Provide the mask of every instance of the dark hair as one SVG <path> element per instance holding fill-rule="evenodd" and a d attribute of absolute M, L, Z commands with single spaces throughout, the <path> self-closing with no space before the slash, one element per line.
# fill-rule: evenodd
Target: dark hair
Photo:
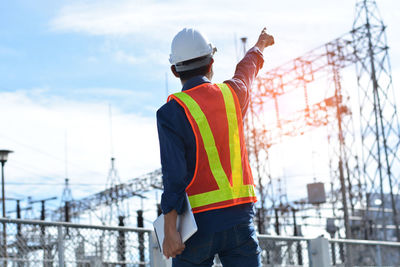
<path fill-rule="evenodd" d="M 209 65 L 207 65 L 191 70 L 184 71 L 178 72 L 179 78 L 183 80 L 187 80 L 193 77 L 201 75 L 204 76 L 208 73 L 209 69 Z"/>

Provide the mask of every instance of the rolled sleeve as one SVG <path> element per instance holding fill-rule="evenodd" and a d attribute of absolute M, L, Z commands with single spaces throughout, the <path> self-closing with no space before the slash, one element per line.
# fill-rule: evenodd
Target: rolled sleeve
<path fill-rule="evenodd" d="M 157 125 L 160 147 L 160 153 L 163 177 L 163 182 L 164 190 L 161 199 L 161 207 L 164 214 L 168 213 L 174 209 L 180 214 L 183 212 L 185 201 L 185 189 L 187 185 L 185 179 L 187 172 L 184 143 L 177 129 L 176 125 L 174 125 L 175 120 L 170 118 L 175 116 L 174 109 L 170 109 L 168 105 L 165 105 L 157 111 Z"/>
<path fill-rule="evenodd" d="M 253 82 L 257 75 L 259 70 L 262 68 L 264 61 L 262 52 L 256 47 L 254 47 L 249 50 L 241 61 L 237 64 L 234 76 L 230 79 L 225 81 L 225 83 L 229 84 L 235 92 L 238 98 L 241 107 L 242 113 L 243 118 L 247 111 L 249 101 L 250 97 L 250 89 L 252 86 Z"/>

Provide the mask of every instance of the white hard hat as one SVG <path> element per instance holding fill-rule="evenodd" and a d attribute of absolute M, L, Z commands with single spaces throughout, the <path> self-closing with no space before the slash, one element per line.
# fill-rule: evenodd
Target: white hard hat
<path fill-rule="evenodd" d="M 183 71 L 192 69 L 203 66 L 208 64 L 216 50 L 216 48 L 208 41 L 206 37 L 199 32 L 199 31 L 192 28 L 185 28 L 177 34 L 174 38 L 171 45 L 171 52 L 169 60 L 171 64 L 176 66 L 176 71 Z M 207 57 L 201 60 L 195 61 L 190 64 L 179 64 L 179 63 L 198 58 L 202 58 L 203 57 Z"/>

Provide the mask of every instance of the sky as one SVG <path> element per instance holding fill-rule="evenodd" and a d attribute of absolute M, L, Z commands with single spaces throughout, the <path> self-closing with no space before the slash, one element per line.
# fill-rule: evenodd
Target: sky
<path fill-rule="evenodd" d="M 0 2 L 0 148 L 13 150 L 5 167 L 6 185 L 6 197 L 26 200 L 27 196 L 37 199 L 57 196 L 58 200 L 48 203 L 51 209 L 59 206 L 65 178 L 69 178 L 73 197 L 77 199 L 105 189 L 111 156 L 116 157 L 116 167 L 122 182 L 160 168 L 155 112 L 165 101 L 168 94 L 179 91 L 182 85 L 170 74 L 168 58 L 171 40 L 176 33 L 185 27 L 195 27 L 201 30 L 218 49 L 215 56 L 214 81 L 222 81 L 231 77 L 241 53 L 240 37 L 248 37 L 247 49 L 254 44 L 261 29 L 265 26 L 275 39 L 275 45 L 265 50 L 265 63 L 262 72 L 282 64 L 346 33 L 351 30 L 355 9 L 355 1 L 344 0 L 328 1 L 309 0 L 301 1 L 288 0 L 278 1 L 194 1 L 172 0 L 165 1 L 147 0 L 86 0 L 82 1 L 17 0 Z M 393 0 L 378 0 L 377 4 L 387 28 L 394 88 L 400 85 L 400 37 L 398 33 L 400 2 Z M 290 154 L 291 162 L 284 168 L 301 170 L 288 174 L 299 177 L 309 175 L 302 170 L 296 157 Z M 15 201 L 7 201 L 7 210 L 14 210 Z"/>

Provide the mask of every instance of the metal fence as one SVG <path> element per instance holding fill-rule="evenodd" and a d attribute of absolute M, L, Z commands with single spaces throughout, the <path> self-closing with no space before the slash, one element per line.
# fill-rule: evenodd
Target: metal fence
<path fill-rule="evenodd" d="M 0 242 L 0 266 L 25 267 L 111 267 L 142 267 L 146 266 L 159 267 L 169 266 L 169 262 L 162 261 L 153 232 L 149 229 L 121 227 L 109 227 L 66 223 L 20 220 L 16 220 L 0 218 L 1 237 Z M 313 243 L 316 239 L 300 237 L 282 237 L 263 235 L 259 236 L 263 266 L 338 266 L 400 266 L 400 243 L 358 240 L 323 239 L 321 243 Z M 214 266 L 221 266 L 217 257 Z M 326 246 L 320 245 L 325 242 Z"/>
<path fill-rule="evenodd" d="M 260 246 L 262 250 L 261 254 L 263 266 L 309 266 L 308 243 L 309 239 L 302 237 L 282 237 L 263 235 L 258 236 Z"/>
<path fill-rule="evenodd" d="M 149 229 L 118 227 L 110 227 L 65 223 L 19 220 L 0 219 L 0 226 L 3 232 L 0 244 L 0 266 L 31 267 L 39 266 L 48 267 L 63 266 L 67 267 L 112 266 L 128 267 L 133 266 L 150 266 L 152 257 L 150 247 L 151 237 L 151 232 Z M 4 226 L 6 230 L 6 235 L 4 235 Z"/>
<path fill-rule="evenodd" d="M 396 242 L 391 242 L 360 240 L 326 239 L 326 247 L 320 246 L 312 247 L 311 242 L 316 239 L 300 237 L 279 237 L 263 235 L 259 235 L 259 242 L 262 249 L 262 260 L 263 266 L 321 266 L 321 261 L 324 266 L 352 266 L 400 266 L 400 243 Z"/>
<path fill-rule="evenodd" d="M 400 266 L 400 243 L 396 242 L 367 241 L 365 240 L 345 240 L 331 239 L 329 242 L 330 246 L 329 246 L 331 262 L 332 266 Z"/>

